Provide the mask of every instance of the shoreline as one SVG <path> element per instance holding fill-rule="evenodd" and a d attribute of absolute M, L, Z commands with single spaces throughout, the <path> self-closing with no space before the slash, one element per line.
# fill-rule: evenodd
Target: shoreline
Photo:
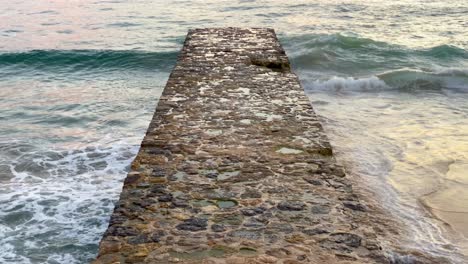
<path fill-rule="evenodd" d="M 352 172 L 353 168 L 343 165 L 347 172 L 348 178 L 351 181 L 355 191 L 362 203 L 370 208 L 368 217 L 370 224 L 381 230 L 381 241 L 386 245 L 387 251 L 399 254 L 402 259 L 416 257 L 413 261 L 424 261 L 420 263 L 463 263 L 467 256 L 462 253 L 462 248 L 459 248 L 456 243 L 458 240 L 455 229 L 440 219 L 421 204 L 421 208 L 413 208 L 423 217 L 427 217 L 430 221 L 428 224 L 437 229 L 433 231 L 444 238 L 448 244 L 438 245 L 437 247 L 448 249 L 446 256 L 439 254 L 442 252 L 425 252 L 430 249 L 425 247 L 427 242 L 416 242 L 413 236 L 416 231 L 411 229 L 410 223 L 404 220 L 404 215 L 398 214 L 397 207 L 404 207 L 408 205 L 398 203 L 396 208 L 389 209 L 389 204 L 377 200 L 384 198 L 380 193 L 367 183 L 362 182 L 366 180 L 364 176 Z M 387 182 L 381 182 L 384 188 L 394 188 L 391 184 Z M 393 190 L 392 198 L 399 199 L 397 190 Z M 338 163 L 343 164 L 338 153 Z M 334 148 L 332 140 L 332 147 Z"/>

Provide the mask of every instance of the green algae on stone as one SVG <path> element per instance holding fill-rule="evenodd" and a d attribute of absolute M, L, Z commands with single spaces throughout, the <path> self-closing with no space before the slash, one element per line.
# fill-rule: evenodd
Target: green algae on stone
<path fill-rule="evenodd" d="M 169 253 L 171 257 L 182 259 L 191 260 L 199 260 L 210 257 L 218 258 L 222 258 L 225 254 L 225 250 L 217 248 L 211 248 L 213 249 L 205 250 L 199 250 L 191 252 L 175 252 L 173 251 Z"/>
<path fill-rule="evenodd" d="M 219 208 L 230 208 L 235 206 L 239 203 L 237 201 L 233 200 L 218 200 L 217 199 L 216 204 Z"/>
<path fill-rule="evenodd" d="M 243 216 L 237 213 L 233 213 L 231 214 L 218 214 L 213 217 L 212 216 L 212 221 L 218 224 L 222 224 L 228 226 L 238 226 L 242 224 L 243 220 Z"/>
<path fill-rule="evenodd" d="M 239 253 L 243 255 L 251 256 L 256 255 L 258 254 L 256 250 L 252 248 L 246 247 L 242 247 L 239 249 Z"/>
<path fill-rule="evenodd" d="M 209 206 L 215 204 L 212 201 L 203 199 L 204 200 L 197 200 L 191 201 L 191 204 L 195 207 L 202 207 Z"/>

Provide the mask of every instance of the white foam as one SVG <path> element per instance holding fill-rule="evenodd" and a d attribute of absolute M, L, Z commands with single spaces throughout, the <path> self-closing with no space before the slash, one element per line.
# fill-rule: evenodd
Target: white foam
<path fill-rule="evenodd" d="M 95 252 L 89 249 L 91 244 L 97 251 L 97 245 L 108 224 L 108 219 L 121 190 L 122 183 L 131 161 L 138 150 L 138 146 L 118 141 L 111 144 L 95 145 L 73 150 L 59 150 L 37 149 L 17 155 L 14 159 L 9 161 L 11 165 L 11 171 L 14 176 L 9 182 L 2 182 L 0 189 L 0 244 L 2 248 L 0 252 L 0 263 L 29 263 L 28 258 L 39 252 L 43 255 L 48 255 L 47 262 L 56 263 L 80 263 L 87 262 L 94 257 Z M 72 253 L 59 252 L 62 246 L 71 247 Z M 21 168 L 25 164 L 30 164 L 36 168 L 32 173 L 30 168 Z M 15 220 L 15 213 L 20 217 L 22 211 L 25 216 Z M 38 171 L 45 176 L 34 175 Z M 52 154 L 59 158 L 51 158 Z"/>
<path fill-rule="evenodd" d="M 468 68 L 456 67 L 450 67 L 446 68 L 438 67 L 440 68 L 436 68 L 433 70 L 435 74 L 441 75 L 458 76 L 468 77 Z"/>
<path fill-rule="evenodd" d="M 316 81 L 311 84 L 309 88 L 313 90 L 315 89 L 320 90 L 348 91 L 374 91 L 388 88 L 384 81 L 380 80 L 378 77 L 374 76 L 368 78 L 364 78 L 356 79 L 352 77 L 343 78 L 334 76 L 330 79 L 325 81 Z"/>

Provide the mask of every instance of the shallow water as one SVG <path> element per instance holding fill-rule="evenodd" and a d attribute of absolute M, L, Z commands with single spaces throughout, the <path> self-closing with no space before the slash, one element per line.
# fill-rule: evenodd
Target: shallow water
<path fill-rule="evenodd" d="M 409 246 L 452 258 L 455 262 L 463 262 L 456 251 L 468 253 L 468 195 L 466 186 L 468 181 L 468 10 L 465 1 L 415 1 L 409 0 L 385 2 L 374 0 L 316 1 L 307 0 L 291 2 L 275 0 L 208 1 L 88 0 L 78 1 L 15 0 L 0 4 L 0 189 L 0 263 L 86 263 L 93 258 L 129 165 L 137 150 L 188 28 L 222 26 L 266 26 L 275 28 L 316 110 L 322 117 L 338 156 L 355 176 L 363 179 L 364 185 L 376 192 L 375 197 L 397 218 L 410 227 L 415 242 Z"/>

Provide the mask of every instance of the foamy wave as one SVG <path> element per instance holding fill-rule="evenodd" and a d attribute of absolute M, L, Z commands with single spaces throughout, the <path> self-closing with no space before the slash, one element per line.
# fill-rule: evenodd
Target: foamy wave
<path fill-rule="evenodd" d="M 345 91 L 372 91 L 384 89 L 388 88 L 385 82 L 374 76 L 368 78 L 356 79 L 352 77 L 345 78 L 337 77 L 335 76 L 328 80 L 324 81 L 316 81 L 311 84 L 307 88 L 314 90 L 322 90 Z"/>
<path fill-rule="evenodd" d="M 375 76 L 360 78 L 348 77 L 344 78 L 335 76 L 327 80 L 317 80 L 312 82 L 306 83 L 307 90 L 321 90 L 339 92 L 373 92 L 387 90 L 397 90 L 406 92 L 410 92 L 450 90 L 462 92 L 468 91 L 468 69 L 464 68 L 439 68 L 438 70 L 426 71 L 411 69 L 401 69 L 382 73 Z"/>
<path fill-rule="evenodd" d="M 6 154 L 12 154 L 16 157 L 9 161 L 11 167 L 9 181 L 3 182 L 0 188 L 0 242 L 2 248 L 0 252 L 0 263 L 85 263 L 92 259 L 97 251 L 97 244 L 102 234 L 107 226 L 108 218 L 114 206 L 113 201 L 117 199 L 125 176 L 131 161 L 138 150 L 138 146 L 128 144 L 124 142 L 116 142 L 110 147 L 98 146 L 89 146 L 83 149 L 50 151 L 42 149 L 26 148 L 20 144 L 0 143 L 0 150 Z M 8 162 L 0 160 L 0 165 Z"/>
<path fill-rule="evenodd" d="M 468 77 L 468 68 L 451 67 L 449 68 L 436 68 L 434 71 L 435 74 L 440 75 L 457 76 L 464 77 Z"/>

